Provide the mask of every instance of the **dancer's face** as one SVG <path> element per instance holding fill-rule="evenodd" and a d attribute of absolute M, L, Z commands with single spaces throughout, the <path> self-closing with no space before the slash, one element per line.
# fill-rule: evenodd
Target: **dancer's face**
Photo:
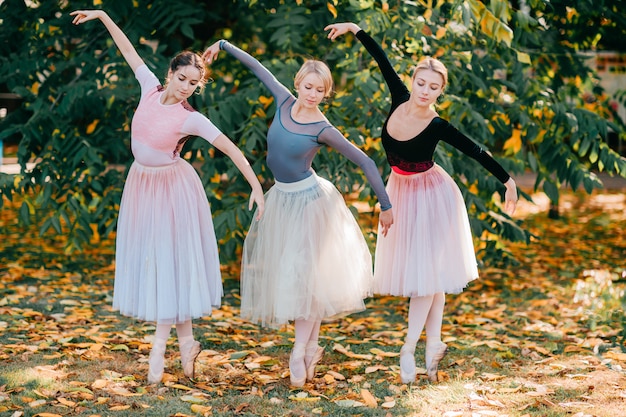
<path fill-rule="evenodd" d="M 298 98 L 297 99 L 301 105 L 307 108 L 313 108 L 318 106 L 324 98 L 326 94 L 325 86 L 321 78 L 316 73 L 310 73 L 305 76 L 297 87 Z"/>
<path fill-rule="evenodd" d="M 417 105 L 426 106 L 430 106 L 442 93 L 444 81 L 442 75 L 430 69 L 421 69 L 416 72 L 413 79 L 412 90 L 412 96 L 413 100 Z"/>
<path fill-rule="evenodd" d="M 169 97 L 173 97 L 178 101 L 184 100 L 190 97 L 200 85 L 201 79 L 201 74 L 199 69 L 192 65 L 180 66 L 175 72 L 169 72 L 167 91 Z"/>

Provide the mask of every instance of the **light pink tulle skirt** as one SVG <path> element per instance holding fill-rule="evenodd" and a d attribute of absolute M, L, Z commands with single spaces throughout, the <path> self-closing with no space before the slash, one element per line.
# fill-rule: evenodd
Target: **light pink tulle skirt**
<path fill-rule="evenodd" d="M 450 293 L 461 293 L 469 282 L 479 277 L 471 232 L 466 207 L 459 188 L 450 176 L 436 164 L 429 170 L 411 175 L 402 175 L 392 171 L 386 187 L 393 206 L 394 223 L 385 238 L 379 231 L 375 255 L 375 293 L 383 295 L 408 296 L 425 296 L 441 292 Z"/>
<path fill-rule="evenodd" d="M 124 188 L 118 219 L 116 243 L 116 264 L 113 307 L 123 315 L 160 323 L 180 323 L 193 318 L 210 315 L 213 309 L 220 306 L 223 292 L 217 246 L 208 200 L 197 172 L 187 161 L 180 159 L 172 165 L 157 167 L 144 166 L 135 161 L 131 166 Z"/>
<path fill-rule="evenodd" d="M 319 320 L 337 317 L 365 309 L 363 299 L 370 295 L 373 276 L 371 255 L 361 230 L 338 190 L 328 181 L 315 175 L 295 183 L 277 183 L 267 192 L 264 215 L 259 221 L 253 220 L 244 244 L 241 281 L 241 317 L 266 326 L 275 327 L 296 319 Z"/>

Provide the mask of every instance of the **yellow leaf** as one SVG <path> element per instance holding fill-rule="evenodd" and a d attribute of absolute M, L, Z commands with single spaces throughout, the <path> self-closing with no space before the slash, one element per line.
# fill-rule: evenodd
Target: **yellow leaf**
<path fill-rule="evenodd" d="M 207 401 L 205 398 L 198 397 L 193 395 L 185 395 L 180 397 L 181 401 L 187 402 L 195 404 L 201 404 Z"/>
<path fill-rule="evenodd" d="M 529 54 L 519 51 L 517 51 L 517 57 L 518 61 L 522 63 L 531 64 L 531 60 Z"/>
<path fill-rule="evenodd" d="M 619 352 L 609 351 L 604 354 L 604 355 L 606 358 L 613 359 L 620 361 L 626 362 L 626 354 Z"/>
<path fill-rule="evenodd" d="M 330 3 L 327 3 L 327 7 L 328 9 L 335 19 L 336 19 L 338 14 L 337 15 L 337 11 L 335 7 L 335 6 Z"/>
<path fill-rule="evenodd" d="M 396 357 L 400 355 L 400 353 L 398 352 L 387 352 L 382 350 L 378 348 L 373 348 L 369 351 L 373 354 L 384 357 Z"/>
<path fill-rule="evenodd" d="M 185 386 L 181 384 L 174 384 L 169 387 L 174 388 L 182 390 L 192 390 L 192 388 Z"/>
<path fill-rule="evenodd" d="M 92 134 L 96 128 L 99 122 L 99 119 L 95 119 L 92 123 L 87 126 L 86 131 L 87 134 Z"/>
<path fill-rule="evenodd" d="M 387 368 L 386 366 L 382 366 L 378 365 L 376 366 L 372 366 L 366 367 L 365 372 L 365 374 L 368 374 L 376 372 L 380 370 L 386 370 Z"/>
<path fill-rule="evenodd" d="M 361 389 L 361 396 L 367 406 L 372 408 L 376 408 L 378 404 L 377 399 L 373 396 L 369 390 L 365 389 Z"/>
<path fill-rule="evenodd" d="M 320 400 L 320 397 L 312 397 L 308 395 L 309 394 L 305 392 L 301 392 L 295 395 L 293 395 L 288 397 L 290 400 L 300 402 L 315 402 Z"/>
<path fill-rule="evenodd" d="M 130 409 L 131 406 L 129 405 L 117 405 L 109 408 L 109 411 L 122 411 Z"/>
<path fill-rule="evenodd" d="M 496 35 L 497 33 L 496 39 L 503 42 L 509 47 L 510 47 L 513 39 L 513 33 L 512 29 L 500 21 L 498 21 Z"/>
<path fill-rule="evenodd" d="M 522 146 L 521 133 L 521 129 L 513 129 L 512 136 L 504 143 L 503 148 L 509 154 L 515 154 L 521 150 Z"/>
<path fill-rule="evenodd" d="M 269 97 L 261 96 L 259 97 L 259 101 L 266 109 L 273 101 L 273 96 Z"/>
<path fill-rule="evenodd" d="M 117 351 L 122 350 L 127 352 L 129 351 L 129 347 L 127 345 L 121 344 L 117 344 L 119 345 L 115 345 L 109 349 L 112 351 Z"/>
<path fill-rule="evenodd" d="M 396 402 L 394 401 L 396 400 L 390 400 L 392 401 L 387 401 L 382 404 L 381 405 L 382 408 L 389 409 L 395 407 Z"/>
<path fill-rule="evenodd" d="M 342 381 L 346 379 L 345 376 L 337 372 L 333 371 L 328 371 L 327 374 L 331 376 L 333 378 L 337 380 L 341 380 Z"/>
<path fill-rule="evenodd" d="M 191 407 L 191 411 L 195 413 L 206 414 L 207 414 L 211 413 L 212 409 L 212 407 L 210 406 L 205 406 L 197 404 L 192 404 Z"/>
<path fill-rule="evenodd" d="M 46 400 L 44 399 L 39 399 L 41 400 L 36 400 L 28 403 L 29 407 L 34 408 L 42 406 L 46 404 Z"/>
<path fill-rule="evenodd" d="M 62 417 L 62 415 L 57 414 L 53 413 L 49 413 L 45 412 L 43 413 L 38 413 L 33 416 L 34 417 Z"/>
<path fill-rule="evenodd" d="M 442 26 L 437 29 L 435 37 L 438 39 L 440 39 L 444 37 L 447 31 L 445 27 Z"/>
<path fill-rule="evenodd" d="M 40 83 L 38 82 L 34 82 L 30 88 L 30 91 L 35 95 L 37 95 L 39 90 Z"/>
<path fill-rule="evenodd" d="M 69 407 L 74 407 L 76 404 L 76 402 L 68 400 L 62 397 L 57 398 L 57 400 L 58 402 Z"/>

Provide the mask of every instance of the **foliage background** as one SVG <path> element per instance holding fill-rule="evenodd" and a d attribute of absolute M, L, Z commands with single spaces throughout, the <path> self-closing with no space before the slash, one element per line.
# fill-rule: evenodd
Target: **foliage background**
<path fill-rule="evenodd" d="M 623 1 L 577 2 L 575 7 L 564 1 L 440 0 L 399 1 L 233 0 L 227 2 L 171 1 L 5 1 L 0 4 L 0 78 L 4 89 L 22 97 L 21 107 L 2 121 L 1 140 L 19 142 L 18 162 L 38 161 L 35 168 L 16 177 L 0 175 L 3 202 L 18 193 L 24 196 L 19 216 L 23 222 L 40 224 L 40 234 L 61 233 L 69 235 L 67 250 L 79 249 L 113 233 L 125 170 L 130 165 L 129 124 L 138 99 L 138 84 L 100 22 L 73 27 L 68 12 L 82 8 L 105 8 L 120 25 L 156 74 L 165 74 L 169 58 L 182 49 L 200 50 L 223 37 L 258 57 L 286 86 L 291 86 L 294 73 L 307 56 L 327 60 L 336 78 L 336 93 L 324 110 L 331 121 L 378 162 L 385 178 L 389 171 L 378 138 L 389 103 L 384 83 L 372 59 L 352 36 L 330 44 L 322 28 L 333 21 L 356 21 L 382 43 L 399 72 L 409 79 L 411 65 L 424 53 L 439 57 L 450 69 L 450 85 L 438 111 L 493 155 L 514 175 L 530 170 L 538 175 L 535 188 L 543 190 L 557 204 L 560 186 L 566 184 L 589 191 L 601 185 L 594 171 L 626 176 L 626 161 L 608 146 L 609 130 L 624 138 L 624 126 L 578 50 L 619 47 L 624 31 Z M 213 83 L 190 101 L 242 148 L 267 187 L 272 182 L 264 160 L 266 130 L 275 110 L 267 90 L 237 62 L 224 54 L 211 68 Z M 528 241 L 530 233 L 500 211 L 496 192 L 503 189 L 483 168 L 446 145 L 440 145 L 435 158 L 456 179 L 466 199 L 475 235 L 480 238 L 479 255 L 485 262 L 504 264 L 511 261 L 499 238 Z M 223 260 L 235 260 L 251 215 L 245 208 L 249 188 L 231 163 L 199 138 L 186 144 L 185 155 L 197 166 L 210 199 Z M 315 169 L 345 192 L 358 191 L 358 197 L 373 207 L 375 200 L 361 173 L 335 152 L 323 150 L 315 162 Z M 593 100 L 584 99 L 582 92 L 590 92 Z"/>

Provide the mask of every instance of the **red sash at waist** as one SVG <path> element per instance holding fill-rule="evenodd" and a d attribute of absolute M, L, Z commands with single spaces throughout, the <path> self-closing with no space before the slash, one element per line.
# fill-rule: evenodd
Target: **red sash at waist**
<path fill-rule="evenodd" d="M 416 173 L 423 172 L 428 170 L 434 166 L 434 161 L 409 162 L 404 161 L 401 166 L 391 166 L 392 170 L 398 174 L 403 175 L 412 175 Z"/>

